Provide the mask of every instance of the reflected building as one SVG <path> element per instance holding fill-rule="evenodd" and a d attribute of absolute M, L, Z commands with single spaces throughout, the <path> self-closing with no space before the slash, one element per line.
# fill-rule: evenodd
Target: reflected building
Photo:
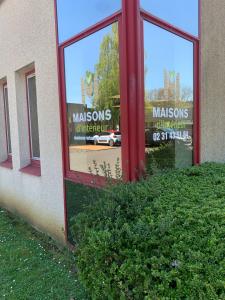
<path fill-rule="evenodd" d="M 181 96 L 180 89 L 180 73 L 176 73 L 175 71 L 169 71 L 165 69 L 164 72 L 164 89 L 163 87 L 164 95 L 164 100 L 169 100 L 180 101 L 181 99 L 180 94 Z"/>
<path fill-rule="evenodd" d="M 145 91 L 146 99 L 148 101 L 158 101 L 162 100 L 167 101 L 174 101 L 179 102 L 177 101 L 182 101 L 181 92 L 181 77 L 179 72 L 172 71 L 165 69 L 164 68 L 163 76 L 164 80 L 164 84 L 163 88 L 153 89 L 149 91 Z"/>

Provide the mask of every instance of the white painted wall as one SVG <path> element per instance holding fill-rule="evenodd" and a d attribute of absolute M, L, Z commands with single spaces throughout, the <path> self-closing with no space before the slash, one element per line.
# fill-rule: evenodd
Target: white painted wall
<path fill-rule="evenodd" d="M 0 86 L 3 78 L 7 77 L 11 132 L 13 163 L 13 171 L 0 166 L 0 206 L 4 207 L 23 216 L 36 227 L 59 240 L 64 241 L 64 203 L 60 124 L 57 67 L 55 22 L 54 18 L 54 0 L 5 0 L 0 3 Z M 19 172 L 20 168 L 26 165 L 27 157 L 27 125 L 25 113 L 25 83 L 23 74 L 33 62 L 35 66 L 38 109 L 40 146 L 41 158 L 41 177 L 33 176 Z M 4 145 L 0 143 L 0 159 Z"/>

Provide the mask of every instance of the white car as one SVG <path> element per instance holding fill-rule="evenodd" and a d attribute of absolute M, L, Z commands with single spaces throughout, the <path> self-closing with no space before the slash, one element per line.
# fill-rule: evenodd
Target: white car
<path fill-rule="evenodd" d="M 93 140 L 95 145 L 100 144 L 106 144 L 112 147 L 113 146 L 117 144 L 121 144 L 121 132 L 117 131 L 113 131 L 115 132 L 102 132 L 97 134 L 93 136 Z"/>

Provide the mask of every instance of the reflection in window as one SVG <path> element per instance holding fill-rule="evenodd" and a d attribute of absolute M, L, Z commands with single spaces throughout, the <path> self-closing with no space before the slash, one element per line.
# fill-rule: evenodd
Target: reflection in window
<path fill-rule="evenodd" d="M 27 87 L 28 101 L 29 119 L 30 133 L 31 153 L 31 159 L 38 160 L 40 159 L 39 135 L 38 119 L 37 104 L 36 85 L 36 81 L 35 74 L 34 74 L 27 76 Z"/>
<path fill-rule="evenodd" d="M 193 35 L 198 36 L 198 0 L 141 0 L 141 7 L 152 14 L 186 31 Z"/>
<path fill-rule="evenodd" d="M 121 167 L 121 155 L 120 106 L 119 75 L 118 29 L 118 25 L 115 23 L 70 46 L 65 49 L 65 66 L 66 92 L 69 151 L 70 170 L 109 176 L 111 172 L 113 177 L 118 177 L 118 172 Z"/>
<path fill-rule="evenodd" d="M 70 38 L 76 34 L 84 30 L 88 27 L 96 23 L 109 16 L 121 8 L 121 0 L 93 0 L 89 1 L 85 0 L 80 1 L 74 0 L 57 0 L 58 23 L 59 39 L 60 43 Z"/>
<path fill-rule="evenodd" d="M 192 165 L 193 147 L 192 141 L 193 139 L 193 44 L 190 42 L 145 21 L 144 26 L 145 72 L 145 139 L 146 145 L 147 167 L 152 172 L 154 168 L 160 169 L 186 167 Z"/>
<path fill-rule="evenodd" d="M 7 85 L 4 85 L 3 90 L 4 109 L 5 116 L 6 130 L 6 134 L 7 148 L 7 152 L 8 156 L 12 154 L 11 141 L 10 123 L 9 112 L 8 94 L 8 90 Z"/>

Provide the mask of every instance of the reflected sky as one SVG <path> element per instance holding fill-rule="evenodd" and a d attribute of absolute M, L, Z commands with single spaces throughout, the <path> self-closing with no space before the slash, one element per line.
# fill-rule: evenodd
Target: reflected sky
<path fill-rule="evenodd" d="M 99 62 L 100 46 L 103 40 L 104 36 L 112 32 L 112 25 L 105 28 L 70 46 L 65 48 L 65 69 L 66 85 L 67 103 L 82 103 L 81 78 L 85 78 L 86 71 L 95 72 L 95 65 Z M 89 108 L 91 105 L 91 99 L 87 99 L 87 104 Z"/>
<path fill-rule="evenodd" d="M 190 33 L 196 36 L 198 35 L 198 0 L 141 0 L 141 7 L 152 14 Z"/>
<path fill-rule="evenodd" d="M 89 0 L 91 1 L 84 0 L 80 1 L 74 0 L 57 0 L 58 23 L 59 39 L 60 43 L 70 38 L 76 34 L 80 32 L 99 21 L 100 21 L 104 18 L 109 16 L 121 8 L 121 0 Z"/>
<path fill-rule="evenodd" d="M 145 60 L 145 65 L 146 71 L 145 78 L 146 88 L 149 90 L 162 88 L 164 83 L 164 79 L 163 74 L 165 69 L 169 71 L 173 71 L 180 74 L 181 82 L 181 87 L 189 87 L 193 90 L 193 44 L 186 40 L 162 29 L 146 21 L 144 24 L 144 38 Z"/>
<path fill-rule="evenodd" d="M 145 67 L 147 71 L 145 78 L 147 90 L 163 88 L 164 80 L 163 74 L 165 69 L 169 71 L 173 71 L 180 74 L 181 82 L 181 87 L 188 87 L 193 89 L 193 44 L 186 40 L 147 22 L 144 22 L 144 38 L 145 60 Z M 112 31 L 112 26 L 109 26 L 77 42 L 70 46 L 65 48 L 65 67 L 66 83 L 67 103 L 82 103 L 81 82 L 81 78 L 85 78 L 86 70 L 94 73 L 96 64 L 99 61 L 100 47 L 104 37 Z M 89 99 L 88 106 L 91 106 L 91 99 Z"/>

